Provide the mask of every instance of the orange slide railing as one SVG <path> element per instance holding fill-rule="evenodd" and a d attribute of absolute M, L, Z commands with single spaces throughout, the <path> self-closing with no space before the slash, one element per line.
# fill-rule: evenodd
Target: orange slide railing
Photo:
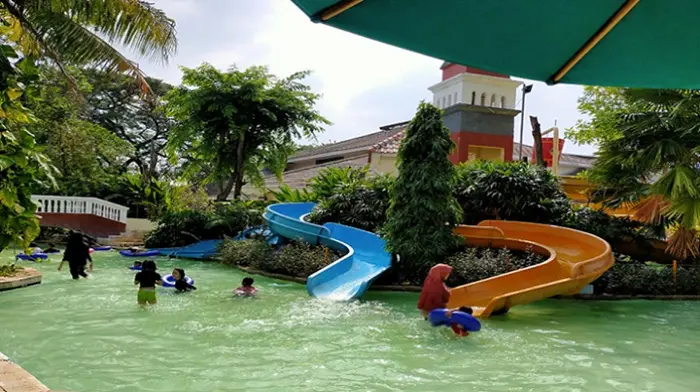
<path fill-rule="evenodd" d="M 558 295 L 572 295 L 578 293 L 587 285 L 599 277 L 614 264 L 614 259 L 610 245 L 602 239 L 594 235 L 573 229 L 550 225 L 523 222 L 490 220 L 481 222 L 478 226 L 457 226 L 455 232 L 464 238 L 467 245 L 478 247 L 507 248 L 511 250 L 529 251 L 546 256 L 547 260 L 537 265 L 457 287 L 452 289 L 448 307 L 470 306 L 474 308 L 474 315 L 480 317 L 488 317 L 493 313 L 501 313 L 516 305 L 521 305 Z"/>

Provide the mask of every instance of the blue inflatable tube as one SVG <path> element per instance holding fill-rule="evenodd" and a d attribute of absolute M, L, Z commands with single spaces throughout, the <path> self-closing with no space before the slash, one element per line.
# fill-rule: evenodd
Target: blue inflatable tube
<path fill-rule="evenodd" d="M 160 252 L 156 250 L 152 250 L 134 253 L 128 250 L 123 250 L 119 252 L 121 256 L 130 257 L 146 257 L 157 256 L 161 253 Z"/>
<path fill-rule="evenodd" d="M 110 246 L 101 246 L 97 247 L 92 248 L 96 251 L 108 251 L 112 249 L 112 247 Z"/>
<path fill-rule="evenodd" d="M 175 279 L 170 273 L 162 278 L 162 286 L 165 287 L 174 287 L 175 285 Z M 184 281 L 192 286 L 194 284 L 194 280 L 188 276 L 185 276 Z"/>
<path fill-rule="evenodd" d="M 43 260 L 48 258 L 48 255 L 45 253 L 34 253 L 30 255 L 24 254 L 18 254 L 14 257 L 17 259 L 34 261 L 38 259 L 42 259 Z"/>
<path fill-rule="evenodd" d="M 135 271 L 140 271 L 142 270 L 142 266 L 133 266 L 133 265 L 129 267 L 130 270 Z"/>
<path fill-rule="evenodd" d="M 434 327 L 441 326 L 445 326 L 450 327 L 452 323 L 454 323 L 462 325 L 466 331 L 475 332 L 481 330 L 481 325 L 478 319 L 467 313 L 456 311 L 452 312 L 451 317 L 447 317 L 447 309 L 435 309 L 429 313 L 428 320 Z"/>

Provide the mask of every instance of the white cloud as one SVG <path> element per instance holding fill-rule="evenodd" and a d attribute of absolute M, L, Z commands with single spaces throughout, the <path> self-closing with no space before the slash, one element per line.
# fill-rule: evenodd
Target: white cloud
<path fill-rule="evenodd" d="M 172 83 L 179 82 L 178 64 L 192 67 L 206 61 L 220 68 L 226 68 L 234 63 L 241 67 L 257 64 L 269 65 L 272 72 L 282 75 L 305 69 L 315 72 L 308 82 L 323 95 L 318 109 L 334 123 L 319 139 L 324 141 L 345 139 L 374 131 L 381 125 L 410 119 L 419 101 L 430 98 L 429 86 L 439 81 L 441 61 L 393 47 L 312 22 L 289 0 L 157 0 L 154 2 L 178 22 L 179 53 L 167 67 L 144 64 L 144 68 L 152 76 L 162 78 Z M 555 118 L 560 129 L 573 125 L 580 116 L 576 108 L 576 100 L 582 89 L 577 86 L 550 86 L 537 82 L 526 100 L 526 116 L 537 115 L 544 127 L 553 126 Z M 570 141 L 564 149 L 569 152 L 590 153 L 594 150 L 589 146 L 575 146 Z M 525 143 L 532 144 L 532 138 L 528 119 L 526 117 L 524 137 Z M 514 138 L 518 138 L 520 117 L 516 117 Z"/>

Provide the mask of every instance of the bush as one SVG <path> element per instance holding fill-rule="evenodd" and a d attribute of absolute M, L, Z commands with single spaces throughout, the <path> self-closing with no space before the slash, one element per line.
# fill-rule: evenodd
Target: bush
<path fill-rule="evenodd" d="M 638 241 L 644 241 L 650 239 L 664 239 L 665 235 L 663 226 L 659 225 L 657 226 L 649 225 L 624 217 L 614 217 L 602 211 L 593 209 L 586 207 L 578 209 L 574 209 L 563 225 L 572 228 L 587 232 L 598 236 L 610 242 L 614 242 L 626 238 L 631 238 Z"/>
<path fill-rule="evenodd" d="M 305 278 L 341 257 L 338 253 L 321 246 L 313 246 L 304 242 L 292 242 L 283 247 L 276 249 L 269 246 L 262 240 L 255 239 L 236 241 L 225 241 L 220 250 L 220 256 L 223 263 L 227 264 L 253 268 L 272 273 Z"/>
<path fill-rule="evenodd" d="M 522 162 L 506 162 L 498 163 L 478 160 L 461 164 L 456 168 L 456 182 L 454 190 L 455 197 L 463 210 L 463 224 L 476 224 L 483 220 L 496 219 L 559 224 L 565 220 L 570 211 L 569 202 L 561 188 L 557 179 L 550 171 Z"/>
<path fill-rule="evenodd" d="M 4 264 L 0 265 L 0 276 L 3 277 L 9 277 L 13 276 L 25 268 L 16 265 L 12 263 L 10 264 Z"/>
<path fill-rule="evenodd" d="M 263 263 L 266 258 L 270 257 L 272 250 L 265 241 L 249 239 L 235 241 L 231 240 L 224 241 L 219 249 L 219 255 L 222 262 L 229 265 L 235 265 L 243 267 L 247 267 L 253 264 L 258 264 Z"/>
<path fill-rule="evenodd" d="M 348 185 L 343 184 L 338 188 L 336 193 L 327 198 L 320 201 L 309 218 L 313 222 L 320 224 L 331 222 L 343 224 L 373 232 L 378 232 L 383 226 L 385 222 L 390 199 L 390 189 L 394 181 L 394 177 L 387 175 L 381 175 L 362 182 L 358 182 Z"/>
<path fill-rule="evenodd" d="M 329 198 L 336 194 L 340 188 L 353 186 L 363 184 L 369 171 L 369 166 L 361 168 L 344 167 L 346 168 L 331 167 L 321 170 L 315 177 L 310 180 L 309 187 L 317 199 L 321 200 Z"/>
<path fill-rule="evenodd" d="M 460 239 L 452 233 L 452 228 L 461 221 L 461 210 L 453 195 L 453 187 L 455 176 L 455 168 L 448 158 L 454 145 L 450 137 L 450 132 L 443 124 L 441 110 L 422 101 L 415 116 L 406 129 L 406 135 L 399 149 L 398 156 L 398 176 L 392 189 L 390 207 L 387 213 L 386 236 L 388 250 L 401 256 L 403 272 L 408 276 L 425 276 L 430 267 L 441 261 L 455 249 Z"/>
<path fill-rule="evenodd" d="M 453 271 L 450 276 L 449 283 L 454 286 L 462 285 L 531 266 L 536 265 L 545 261 L 547 257 L 530 252 L 523 252 L 513 251 L 506 248 L 499 249 L 485 248 L 467 248 L 449 257 L 445 262 L 453 267 Z"/>
<path fill-rule="evenodd" d="M 694 265 L 677 267 L 677 281 L 674 285 L 672 267 L 671 266 L 648 263 L 641 263 L 631 260 L 628 256 L 616 255 L 616 262 L 609 270 L 593 283 L 595 292 L 599 294 L 628 295 L 700 295 L 700 269 Z"/>
<path fill-rule="evenodd" d="M 190 210 L 179 212 L 172 212 L 164 214 L 159 220 L 157 228 L 149 233 L 145 238 L 145 246 L 151 248 L 176 247 L 188 245 L 201 240 L 225 238 L 223 236 L 234 236 L 239 232 L 249 226 L 262 224 L 262 215 L 260 210 L 248 208 L 245 203 L 222 203 L 215 205 L 213 212 L 195 211 Z"/>

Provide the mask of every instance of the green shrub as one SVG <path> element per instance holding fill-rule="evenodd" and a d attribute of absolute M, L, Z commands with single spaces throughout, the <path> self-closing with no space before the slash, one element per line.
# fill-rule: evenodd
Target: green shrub
<path fill-rule="evenodd" d="M 3 277 L 9 277 L 13 276 L 25 268 L 16 265 L 12 263 L 10 264 L 4 264 L 0 265 L 0 276 Z"/>
<path fill-rule="evenodd" d="M 157 228 L 149 233 L 145 238 L 145 246 L 151 248 L 156 248 L 186 246 L 200 240 L 219 239 L 225 236 L 234 236 L 239 232 L 247 227 L 262 224 L 262 218 L 261 211 L 257 209 L 252 209 L 243 203 L 220 203 L 215 206 L 212 212 L 196 211 L 191 210 L 166 213 L 159 219 Z"/>
<path fill-rule="evenodd" d="M 482 248 L 467 248 L 447 258 L 446 263 L 454 267 L 448 283 L 455 286 L 473 282 L 527 267 L 539 264 L 546 260 L 546 257 L 530 252 L 522 252 L 514 251 L 504 248 L 500 249 Z"/>
<path fill-rule="evenodd" d="M 616 262 L 609 270 L 593 283 L 595 292 L 599 294 L 628 295 L 700 295 L 700 268 L 694 265 L 677 267 L 677 280 L 674 285 L 672 267 L 667 265 L 661 265 L 653 263 L 639 263 L 623 255 L 616 255 Z"/>
<path fill-rule="evenodd" d="M 341 256 L 336 252 L 321 246 L 313 246 L 304 242 L 293 242 L 277 249 L 268 246 L 264 240 L 258 239 L 251 239 L 247 240 L 235 241 L 229 240 L 224 242 L 219 251 L 219 256 L 224 264 L 253 268 L 272 273 L 305 278 L 336 260 Z"/>
<path fill-rule="evenodd" d="M 320 224 L 331 222 L 343 224 L 373 232 L 378 232 L 383 226 L 385 222 L 390 199 L 390 190 L 395 178 L 386 174 L 368 179 L 365 181 L 347 185 L 343 184 L 338 188 L 336 193 L 325 199 L 321 199 L 309 218 L 313 222 Z"/>
<path fill-rule="evenodd" d="M 454 193 L 463 210 L 463 224 L 476 224 L 483 220 L 492 219 L 513 220 L 557 224 L 565 220 L 570 211 L 569 202 L 562 190 L 557 179 L 550 171 L 522 162 L 506 162 L 498 163 L 479 160 L 460 164 L 456 170 L 456 181 Z"/>
<path fill-rule="evenodd" d="M 631 238 L 635 240 L 642 241 L 650 239 L 663 239 L 665 235 L 663 226 L 648 225 L 625 217 L 616 217 L 609 215 L 602 211 L 584 207 L 578 209 L 574 209 L 563 225 L 599 236 L 607 241 L 612 242 L 626 238 Z"/>
<path fill-rule="evenodd" d="M 397 161 L 399 174 L 391 191 L 390 207 L 387 213 L 386 236 L 388 250 L 401 256 L 403 272 L 408 276 L 425 276 L 429 268 L 451 254 L 459 243 L 459 238 L 452 233 L 452 228 L 461 221 L 461 209 L 453 195 L 453 186 L 455 178 L 455 168 L 449 159 L 449 155 L 454 146 L 449 131 L 443 124 L 441 110 L 422 101 L 415 116 L 406 129 L 406 135 L 399 149 Z"/>
<path fill-rule="evenodd" d="M 229 240 L 223 242 L 219 249 L 219 255 L 222 262 L 229 265 L 236 265 L 244 267 L 248 267 L 252 264 L 258 264 L 262 263 L 271 256 L 272 250 L 265 241 L 249 239 L 235 241 Z"/>
<path fill-rule="evenodd" d="M 310 192 L 306 189 L 291 189 L 287 184 L 281 184 L 278 191 L 274 191 L 270 190 L 275 199 L 279 203 L 304 202 L 314 201 L 317 199 L 316 195 L 312 192 Z"/>
<path fill-rule="evenodd" d="M 326 199 L 336 194 L 340 188 L 353 186 L 363 184 L 370 168 L 366 166 L 362 168 L 357 168 L 347 167 L 343 168 L 337 167 L 331 167 L 323 169 L 314 177 L 309 182 L 309 187 L 318 200 Z"/>

